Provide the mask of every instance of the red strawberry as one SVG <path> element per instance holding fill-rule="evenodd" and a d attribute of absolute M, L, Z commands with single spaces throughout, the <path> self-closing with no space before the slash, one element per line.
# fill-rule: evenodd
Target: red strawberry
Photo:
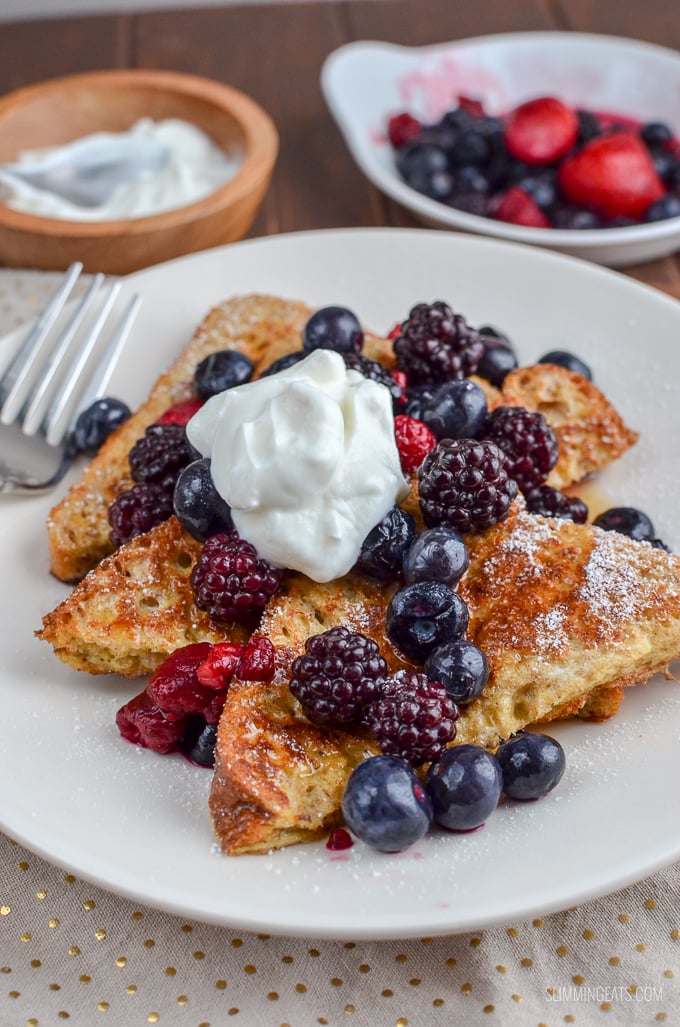
<path fill-rule="evenodd" d="M 176 403 L 170 407 L 157 419 L 156 423 L 161 424 L 173 424 L 186 425 L 189 421 L 202 405 L 201 401 L 197 399 L 188 399 Z"/>
<path fill-rule="evenodd" d="M 635 133 L 626 131 L 598 137 L 590 141 L 576 154 L 564 162 L 559 171 L 558 183 L 565 197 L 573 203 L 584 206 L 605 217 L 613 218 L 620 216 L 638 219 L 642 217 L 650 204 L 665 195 L 664 186 L 656 171 L 646 146 Z"/>
<path fill-rule="evenodd" d="M 414 117 L 407 113 L 401 113 L 391 117 L 388 122 L 388 127 L 387 132 L 390 142 L 395 149 L 399 148 L 409 141 L 420 135 L 422 131 L 422 124 Z"/>
<path fill-rule="evenodd" d="M 459 108 L 465 111 L 473 117 L 485 117 L 485 111 L 481 101 L 475 98 L 460 94 L 457 98 Z"/>
<path fill-rule="evenodd" d="M 552 163 L 566 154 L 576 142 L 578 131 L 578 120 L 575 111 L 556 98 L 550 97 L 541 97 L 522 104 L 513 110 L 507 118 L 504 133 L 505 142 L 508 150 L 512 156 L 528 164 L 539 164 Z"/>
<path fill-rule="evenodd" d="M 518 186 L 513 186 L 495 198 L 490 207 L 490 213 L 495 219 L 528 227 L 548 228 L 551 224 L 548 218 L 527 192 Z"/>

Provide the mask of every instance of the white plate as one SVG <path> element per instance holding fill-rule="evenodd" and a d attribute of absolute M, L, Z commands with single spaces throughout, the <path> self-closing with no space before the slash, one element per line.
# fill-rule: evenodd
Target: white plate
<path fill-rule="evenodd" d="M 529 228 L 466 213 L 429 198 L 406 185 L 397 172 L 386 134 L 387 119 L 405 109 L 427 122 L 435 122 L 461 94 L 482 99 L 489 114 L 501 114 L 524 101 L 540 95 L 556 95 L 572 105 L 598 111 L 624 114 L 642 120 L 664 120 L 679 134 L 680 55 L 675 51 L 628 39 L 580 33 L 530 32 L 492 35 L 414 49 L 381 42 L 362 41 L 342 46 L 328 57 L 322 70 L 321 84 L 327 102 L 359 167 L 375 186 L 413 212 L 426 224 L 479 233 L 555 249 L 611 266 L 624 266 L 667 255 L 680 247 L 680 218 L 622 228 L 579 231 Z"/>
<path fill-rule="evenodd" d="M 633 881 L 680 856 L 680 798 L 672 784 L 680 732 L 680 689 L 661 679 L 630 692 L 617 719 L 605 725 L 567 724 L 553 728 L 568 751 L 568 773 L 558 789 L 538 804 L 500 807 L 482 831 L 467 836 L 435 835 L 397 856 L 375 854 L 358 844 L 347 852 L 330 854 L 322 841 L 258 857 L 227 858 L 216 852 L 206 805 L 211 773 L 191 766 L 178 756 L 163 757 L 120 741 L 114 722 L 115 710 L 141 688 L 140 682 L 90 677 L 67 669 L 32 634 L 42 615 L 67 594 L 66 586 L 49 577 L 44 518 L 56 495 L 39 498 L 3 497 L 0 503 L 3 586 L 0 602 L 2 633 L 0 784 L 0 824 L 7 833 L 50 860 L 107 889 L 182 915 L 247 929 L 344 938 L 415 936 L 478 928 L 570 906 Z M 641 436 L 640 444 L 603 474 L 600 489 L 612 499 L 645 507 L 668 542 L 680 548 L 680 477 L 669 449 L 680 437 L 677 340 L 680 335 L 680 305 L 650 289 L 594 266 L 526 247 L 436 232 L 387 229 L 311 233 L 252 241 L 187 257 L 131 276 L 123 288 L 141 291 L 145 301 L 113 392 L 135 404 L 182 346 L 209 307 L 228 296 L 257 290 L 319 304 L 342 303 L 355 309 L 367 325 L 385 332 L 417 301 L 446 298 L 474 324 L 489 322 L 508 331 L 526 363 L 554 347 L 575 349 L 592 364 L 596 378 Z"/>

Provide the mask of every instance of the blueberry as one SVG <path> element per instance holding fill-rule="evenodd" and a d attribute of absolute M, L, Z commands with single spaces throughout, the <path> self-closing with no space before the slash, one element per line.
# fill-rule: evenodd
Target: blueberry
<path fill-rule="evenodd" d="M 300 350 L 285 355 L 279 358 L 259 373 L 259 377 L 269 376 L 280 372 L 296 364 L 307 357 L 310 353 Z"/>
<path fill-rule="evenodd" d="M 357 353 L 362 349 L 364 338 L 363 331 L 356 315 L 349 309 L 339 306 L 327 306 L 316 311 L 308 320 L 303 331 L 303 349 L 307 352 L 318 349 L 330 349 L 341 353 L 346 352 Z"/>
<path fill-rule="evenodd" d="M 602 128 L 598 119 L 592 112 L 585 110 L 577 110 L 578 128 L 578 141 L 583 144 L 593 139 L 602 133 Z"/>
<path fill-rule="evenodd" d="M 500 765 L 503 778 L 503 790 L 509 798 L 525 801 L 535 800 L 550 792 L 560 781 L 564 773 L 566 765 L 565 753 L 559 742 L 547 735 L 527 733 L 521 733 L 504 742 L 497 751 L 496 757 Z"/>
<path fill-rule="evenodd" d="M 356 569 L 381 580 L 396 580 L 400 575 L 404 555 L 416 536 L 416 528 L 414 519 L 409 513 L 395 505 L 376 526 L 369 532 L 362 545 L 357 563 Z"/>
<path fill-rule="evenodd" d="M 180 472 L 174 490 L 173 498 L 174 512 L 183 528 L 194 538 L 204 541 L 216 533 L 232 530 L 233 525 L 229 506 L 217 491 L 212 478 L 209 458 L 202 458 L 191 463 Z"/>
<path fill-rule="evenodd" d="M 557 365 L 582 376 L 592 382 L 592 372 L 588 365 L 578 357 L 570 352 L 559 350 L 553 350 L 545 354 L 539 358 L 538 363 L 549 363 Z"/>
<path fill-rule="evenodd" d="M 582 209 L 577 209 L 559 205 L 553 211 L 553 226 L 557 229 L 582 230 L 596 229 L 602 227 L 601 221 L 596 214 L 590 211 Z M 631 224 L 636 223 L 631 220 Z"/>
<path fill-rule="evenodd" d="M 485 193 L 477 191 L 455 191 L 446 198 L 447 205 L 473 215 L 481 217 L 487 216 L 489 207 L 489 200 Z"/>
<path fill-rule="evenodd" d="M 205 358 L 197 365 L 194 376 L 194 384 L 198 397 L 203 401 L 227 389 L 238 386 L 250 380 L 254 367 L 253 362 L 244 354 L 236 350 L 223 350 L 211 354 Z"/>
<path fill-rule="evenodd" d="M 353 770 L 347 782 L 342 802 L 342 810 L 346 824 L 357 837 L 371 847 L 386 852 L 398 852 L 424 837 L 432 822 L 432 803 L 419 777 L 403 759 L 392 756 L 375 756 L 362 761 Z"/>
<path fill-rule="evenodd" d="M 518 367 L 518 361 L 513 350 L 509 347 L 485 334 L 480 332 L 484 347 L 484 351 L 476 370 L 477 374 L 498 388 L 500 388 L 508 374 Z"/>
<path fill-rule="evenodd" d="M 467 438 L 474 437 L 482 427 L 488 411 L 486 396 L 482 388 L 474 382 L 464 377 L 444 382 L 434 390 L 428 403 L 424 406 L 421 418 L 438 439 L 449 438 Z"/>
<path fill-rule="evenodd" d="M 467 548 L 463 538 L 453 529 L 443 525 L 423 530 L 415 539 L 406 553 L 403 563 L 403 572 L 406 583 L 411 584 L 418 581 L 438 581 L 454 588 L 469 566 L 469 558 Z"/>
<path fill-rule="evenodd" d="M 184 755 L 193 763 L 201 767 L 212 768 L 215 762 L 214 751 L 216 742 L 217 724 L 207 724 L 202 717 L 191 718 L 190 726 L 181 741 L 180 748 Z"/>
<path fill-rule="evenodd" d="M 530 195 L 536 204 L 542 209 L 549 209 L 554 205 L 557 197 L 557 183 L 554 175 L 538 175 L 534 174 L 521 179 L 518 184 L 522 189 Z"/>
<path fill-rule="evenodd" d="M 479 334 L 484 337 L 483 340 L 484 343 L 491 343 L 509 349 L 514 352 L 514 346 L 508 335 L 491 325 L 484 324 L 478 328 Z"/>
<path fill-rule="evenodd" d="M 473 165 L 465 165 L 459 168 L 455 176 L 455 185 L 456 191 L 465 192 L 477 192 L 484 193 L 489 190 L 489 183 L 488 179 L 482 171 L 477 167 Z"/>
<path fill-rule="evenodd" d="M 74 432 L 74 440 L 78 451 L 94 456 L 111 433 L 129 418 L 131 412 L 128 406 L 120 400 L 108 397 L 104 397 L 96 400 L 88 407 L 80 413 L 76 421 Z"/>
<path fill-rule="evenodd" d="M 405 180 L 409 186 L 418 192 L 438 201 L 443 201 L 451 194 L 453 187 L 453 178 L 449 171 L 434 171 L 423 169 L 414 169 Z"/>
<path fill-rule="evenodd" d="M 447 829 L 457 831 L 469 831 L 484 823 L 497 806 L 502 790 L 502 773 L 498 762 L 493 755 L 481 747 L 469 743 L 448 748 L 436 763 L 430 766 L 426 779 L 426 787 L 432 801 L 435 821 Z"/>
<path fill-rule="evenodd" d="M 664 122 L 648 122 L 641 127 L 639 134 L 648 147 L 656 147 L 661 146 L 670 141 L 673 137 L 673 133 L 670 127 Z"/>
<path fill-rule="evenodd" d="M 461 637 L 466 632 L 468 621 L 468 610 L 461 597 L 447 585 L 439 582 L 425 581 L 407 585 L 393 596 L 386 611 L 386 626 L 388 637 L 409 657 L 424 660 L 433 649 L 447 641 Z"/>
<path fill-rule="evenodd" d="M 594 519 L 593 524 L 601 529 L 617 531 L 635 540 L 650 540 L 654 538 L 656 533 L 652 521 L 645 513 L 634 507 L 615 507 L 602 512 Z"/>
<path fill-rule="evenodd" d="M 433 143 L 418 140 L 400 149 L 396 158 L 397 168 L 404 179 L 409 182 L 414 172 L 449 172 L 449 160 L 446 153 L 442 147 Z"/>
<path fill-rule="evenodd" d="M 460 705 L 465 705 L 481 694 L 488 680 L 489 668 L 485 655 L 479 648 L 469 641 L 461 639 L 453 642 L 447 642 L 432 652 L 425 663 L 425 671 L 429 679 L 443 684 L 452 698 Z"/>
<path fill-rule="evenodd" d="M 459 133 L 454 149 L 451 154 L 451 163 L 460 167 L 467 165 L 483 165 L 490 157 L 490 147 L 487 139 L 472 126 Z"/>
<path fill-rule="evenodd" d="M 655 169 L 660 178 L 665 182 L 670 183 L 674 180 L 675 174 L 679 166 L 678 158 L 674 154 L 669 151 L 661 149 L 652 154 L 652 160 Z"/>
<path fill-rule="evenodd" d="M 680 216 L 680 197 L 672 194 L 669 194 L 650 204 L 645 214 L 645 222 L 653 222 L 663 220 Z"/>

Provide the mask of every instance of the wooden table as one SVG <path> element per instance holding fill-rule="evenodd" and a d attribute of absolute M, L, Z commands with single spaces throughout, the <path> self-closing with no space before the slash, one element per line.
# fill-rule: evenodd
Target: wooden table
<path fill-rule="evenodd" d="M 270 192 L 249 235 L 256 236 L 289 231 L 345 226 L 416 225 L 412 217 L 369 185 L 353 162 L 326 107 L 319 88 L 319 73 L 323 60 L 334 48 L 355 39 L 380 39 L 419 46 L 487 33 L 517 30 L 587 31 L 628 36 L 680 49 L 680 22 L 676 0 L 647 0 L 646 4 L 606 0 L 490 0 L 468 5 L 454 0 L 327 0 L 323 2 L 259 5 L 62 19 L 37 23 L 27 22 L 0 26 L 0 92 L 58 75 L 94 69 L 133 67 L 168 69 L 206 75 L 245 90 L 271 113 L 281 134 L 281 151 Z M 628 274 L 680 296 L 680 256 L 628 269 Z"/>

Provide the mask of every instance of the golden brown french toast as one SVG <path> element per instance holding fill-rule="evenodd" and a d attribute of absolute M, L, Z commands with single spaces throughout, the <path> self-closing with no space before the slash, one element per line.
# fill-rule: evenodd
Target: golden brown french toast
<path fill-rule="evenodd" d="M 518 501 L 506 521 L 467 539 L 472 563 L 458 589 L 471 611 L 467 637 L 483 649 L 490 664 L 490 679 L 482 695 L 461 710 L 456 743 L 471 742 L 494 749 L 503 738 L 534 722 L 580 711 L 594 718 L 608 717 L 618 708 L 623 687 L 644 682 L 680 655 L 680 558 L 613 532 L 529 514 Z M 400 659 L 384 634 L 383 615 L 391 593 L 352 575 L 335 589 L 292 576 L 285 592 L 271 601 L 258 628 L 278 646 L 278 674 L 270 685 L 235 683 L 229 693 L 219 729 L 210 806 L 215 829 L 225 852 L 232 854 L 261 851 L 310 838 L 339 821 L 341 799 L 347 775 L 371 743 L 360 734 L 321 731 L 306 720 L 288 687 L 290 662 L 303 648 L 306 637 L 343 622 L 374 637 L 393 668 Z"/>
<path fill-rule="evenodd" d="M 50 643 L 59 659 L 76 669 L 95 674 L 115 673 L 127 677 L 149 674 L 175 649 L 194 642 L 244 641 L 248 633 L 244 627 L 234 624 L 217 625 L 202 611 L 195 606 L 189 577 L 201 545 L 183 531 L 175 517 L 171 517 L 152 531 L 134 538 L 100 563 L 59 606 L 45 616 L 38 637 Z"/>
<path fill-rule="evenodd" d="M 600 470 L 619 457 L 637 441 L 638 434 L 626 426 L 620 415 L 599 389 L 589 380 L 561 366 L 550 364 L 537 364 L 515 369 L 506 378 L 501 389 L 502 403 L 512 406 L 521 406 L 543 415 L 556 434 L 559 446 L 559 459 L 546 482 L 556 489 L 562 489 Z"/>

